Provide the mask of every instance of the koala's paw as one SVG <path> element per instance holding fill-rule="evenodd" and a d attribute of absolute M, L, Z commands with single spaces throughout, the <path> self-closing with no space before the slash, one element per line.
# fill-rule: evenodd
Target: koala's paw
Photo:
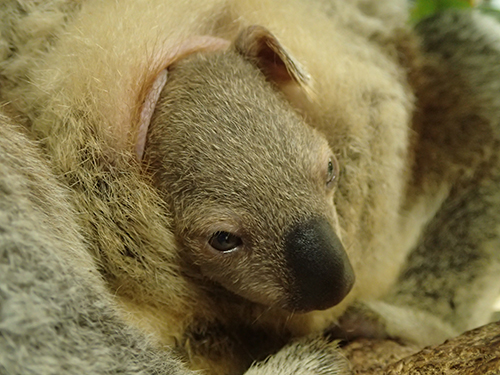
<path fill-rule="evenodd" d="M 294 374 L 299 375 L 347 375 L 352 374 L 349 363 L 339 350 L 335 341 L 333 343 L 322 337 L 308 337 L 295 341 L 282 348 L 279 352 L 272 356 L 268 357 L 265 361 L 254 364 L 244 375 L 290 375 Z"/>
<path fill-rule="evenodd" d="M 339 320 L 339 326 L 333 330 L 334 337 L 350 340 L 358 338 L 373 338 L 380 339 L 389 338 L 411 343 L 422 347 L 424 346 L 440 344 L 447 339 L 457 336 L 458 332 L 450 325 L 439 318 L 427 312 L 410 307 L 403 307 L 380 301 L 369 301 L 371 302 L 358 303 L 350 307 Z"/>

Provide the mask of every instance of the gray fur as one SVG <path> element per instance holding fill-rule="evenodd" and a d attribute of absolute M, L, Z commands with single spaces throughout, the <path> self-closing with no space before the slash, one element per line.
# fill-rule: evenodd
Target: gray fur
<path fill-rule="evenodd" d="M 136 332 L 119 321 L 110 298 L 105 291 L 103 282 L 89 260 L 87 251 L 72 219 L 73 213 L 67 202 L 67 192 L 56 182 L 39 151 L 6 116 L 0 115 L 0 373 L 5 375 L 92 374 L 190 374 L 175 357 L 155 348 Z"/>
<path fill-rule="evenodd" d="M 407 267 L 390 299 L 399 305 L 424 310 L 448 323 L 459 333 L 491 320 L 493 302 L 500 293 L 500 187 L 500 63 L 500 25 L 493 19 L 478 12 L 457 12 L 451 11 L 425 20 L 418 25 L 417 32 L 423 37 L 423 46 L 428 53 L 437 57 L 442 64 L 450 67 L 450 80 L 460 79 L 464 97 L 469 97 L 475 112 L 449 118 L 453 125 L 441 124 L 447 131 L 465 133 L 464 142 L 452 146 L 459 149 L 463 159 L 453 161 L 461 170 L 454 181 L 448 197 L 443 203 L 441 209 L 428 225 L 423 233 L 421 242 L 409 258 Z M 475 155 L 481 162 L 476 162 L 472 171 L 466 157 L 470 153 Z M 475 116 L 482 125 L 478 126 L 471 115 Z M 469 133 L 481 135 L 480 141 Z M 450 147 L 448 143 L 443 148 Z"/>
<path fill-rule="evenodd" d="M 386 336 L 404 338 L 422 345 L 437 344 L 450 337 L 493 320 L 493 304 L 500 293 L 500 224 L 499 220 L 500 204 L 500 95 L 500 26 L 497 21 L 478 12 L 449 11 L 422 21 L 416 28 L 422 43 L 424 63 L 414 70 L 421 81 L 414 81 L 417 98 L 415 120 L 420 144 L 414 167 L 413 188 L 406 209 L 411 210 L 412 204 L 423 196 L 432 197 L 447 192 L 436 214 L 424 227 L 418 244 L 409 256 L 398 281 L 385 298 L 352 306 L 340 321 L 351 335 Z"/>

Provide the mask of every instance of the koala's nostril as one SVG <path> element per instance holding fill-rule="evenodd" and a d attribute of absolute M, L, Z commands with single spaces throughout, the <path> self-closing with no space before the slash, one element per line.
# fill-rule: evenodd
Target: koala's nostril
<path fill-rule="evenodd" d="M 296 225 L 287 234 L 285 240 L 285 256 L 293 278 L 291 290 L 291 307 L 299 311 L 322 310 L 333 306 L 342 301 L 352 288 L 354 281 L 354 273 L 346 253 L 338 237 L 327 220 L 321 217 L 317 217 Z"/>

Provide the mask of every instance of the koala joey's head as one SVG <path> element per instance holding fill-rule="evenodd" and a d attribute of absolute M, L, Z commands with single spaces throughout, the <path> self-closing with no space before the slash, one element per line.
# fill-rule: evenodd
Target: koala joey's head
<path fill-rule="evenodd" d="M 303 122 L 290 104 L 303 99 L 302 85 L 306 84 L 307 76 L 266 29 L 252 26 L 243 32 L 232 46 L 215 51 L 191 54 L 169 67 L 163 88 L 150 122 L 145 149 L 144 160 L 173 216 L 173 229 L 178 242 L 181 256 L 200 279 L 209 279 L 235 294 L 254 302 L 291 311 L 307 311 L 328 308 L 340 302 L 350 290 L 354 281 L 353 270 L 338 235 L 336 214 L 333 199 L 339 168 L 335 157 L 324 137 Z"/>

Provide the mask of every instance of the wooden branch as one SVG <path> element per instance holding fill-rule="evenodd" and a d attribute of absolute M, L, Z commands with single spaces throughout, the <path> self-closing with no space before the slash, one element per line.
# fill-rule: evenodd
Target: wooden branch
<path fill-rule="evenodd" d="M 354 341 L 344 347 L 345 355 L 351 362 L 353 366 L 353 374 L 360 375 L 470 375 L 500 375 L 500 321 L 467 332 L 440 345 L 425 348 L 420 351 L 414 346 L 404 345 L 392 340 L 373 340 L 363 339 Z"/>

